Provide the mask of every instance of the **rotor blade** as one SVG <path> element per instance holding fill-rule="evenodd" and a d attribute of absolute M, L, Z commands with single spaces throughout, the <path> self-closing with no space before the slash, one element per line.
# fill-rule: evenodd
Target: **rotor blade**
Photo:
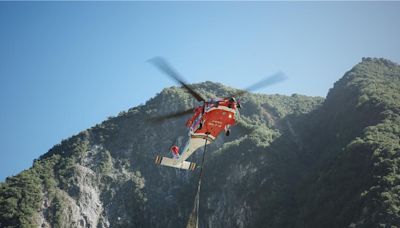
<path fill-rule="evenodd" d="M 151 117 L 147 120 L 150 120 L 148 121 L 161 122 L 168 119 L 175 118 L 192 113 L 194 109 L 192 108 L 190 109 L 173 113 L 167 114 L 163 116 Z"/>
<path fill-rule="evenodd" d="M 262 80 L 256 83 L 237 93 L 231 96 L 232 97 L 240 96 L 251 91 L 254 91 L 264 87 L 266 87 L 285 80 L 287 79 L 287 77 L 283 72 L 279 72 L 265 78 Z"/>
<path fill-rule="evenodd" d="M 169 76 L 184 87 L 197 101 L 205 101 L 205 99 L 199 94 L 192 89 L 182 78 L 167 62 L 166 60 L 160 57 L 155 57 L 149 60 L 149 62 L 150 62 L 154 65 L 161 71 L 168 75 Z"/>

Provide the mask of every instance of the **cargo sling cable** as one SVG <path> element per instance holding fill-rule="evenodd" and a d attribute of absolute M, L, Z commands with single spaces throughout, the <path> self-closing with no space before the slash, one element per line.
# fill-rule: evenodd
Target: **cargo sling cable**
<path fill-rule="evenodd" d="M 198 220 L 199 210 L 199 201 L 201 185 L 201 181 L 203 173 L 203 169 L 204 165 L 206 151 L 207 145 L 207 138 L 205 141 L 204 151 L 203 154 L 202 161 L 200 169 L 198 186 L 197 191 L 197 193 L 194 202 L 194 206 L 188 221 L 186 228 L 198 228 L 198 224 L 199 218 Z"/>

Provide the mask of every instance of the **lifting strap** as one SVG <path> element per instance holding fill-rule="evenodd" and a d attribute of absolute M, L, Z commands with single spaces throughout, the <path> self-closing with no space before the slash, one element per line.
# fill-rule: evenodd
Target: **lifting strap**
<path fill-rule="evenodd" d="M 205 158 L 207 143 L 207 139 L 205 139 L 205 143 L 203 155 L 201 164 L 200 169 L 198 185 L 196 196 L 194 202 L 194 206 L 188 221 L 186 228 L 198 228 L 198 224 L 199 220 L 198 218 L 199 214 L 199 201 L 201 185 L 201 179 L 203 174 L 203 170 Z"/>

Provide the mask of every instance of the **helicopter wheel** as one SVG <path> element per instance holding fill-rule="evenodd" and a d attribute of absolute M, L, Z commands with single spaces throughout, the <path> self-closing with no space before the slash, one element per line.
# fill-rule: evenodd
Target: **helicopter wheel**
<path fill-rule="evenodd" d="M 230 134 L 230 130 L 228 129 L 225 134 L 227 136 L 231 135 Z"/>

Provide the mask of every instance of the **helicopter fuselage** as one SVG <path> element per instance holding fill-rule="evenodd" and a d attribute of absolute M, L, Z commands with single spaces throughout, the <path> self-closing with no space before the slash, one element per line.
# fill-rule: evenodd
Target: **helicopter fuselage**
<path fill-rule="evenodd" d="M 200 106 L 195 109 L 195 113 L 192 118 L 186 123 L 190 130 L 190 134 L 193 138 L 197 137 L 206 139 L 212 141 L 214 141 L 223 130 L 226 132 L 230 127 L 236 123 L 236 119 L 239 113 L 237 107 L 237 103 L 233 101 L 226 99 L 221 99 L 217 100 L 212 100 L 207 102 L 202 106 Z"/>

